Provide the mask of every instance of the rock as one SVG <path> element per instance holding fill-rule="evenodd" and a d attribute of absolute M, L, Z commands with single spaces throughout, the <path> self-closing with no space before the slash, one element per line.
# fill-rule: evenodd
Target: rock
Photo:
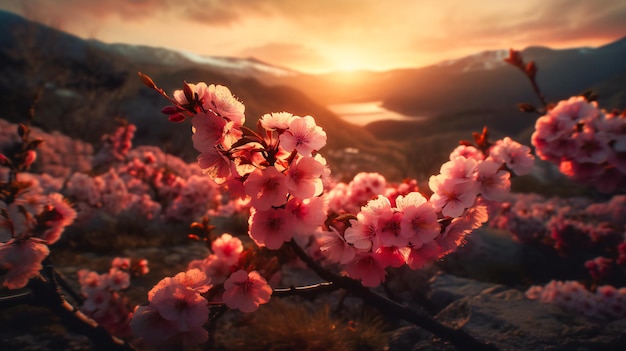
<path fill-rule="evenodd" d="M 439 341 L 433 339 L 433 335 L 418 327 L 412 325 L 396 329 L 390 334 L 389 338 L 388 351 L 451 351 L 456 350 L 452 345 Z"/>
<path fill-rule="evenodd" d="M 465 297 L 478 295 L 485 290 L 490 289 L 501 289 L 506 290 L 507 288 L 501 285 L 496 285 L 465 278 L 458 277 L 453 275 L 445 274 L 440 274 L 431 279 L 430 290 L 428 296 L 430 303 L 434 310 L 440 311 L 455 301 Z"/>
<path fill-rule="evenodd" d="M 467 239 L 467 243 L 456 252 L 446 257 L 441 264 L 445 271 L 457 275 L 464 276 L 483 281 L 495 281 L 510 285 L 518 284 L 522 273 L 525 249 L 524 245 L 516 241 L 510 232 L 485 227 L 475 230 Z"/>
<path fill-rule="evenodd" d="M 480 340 L 493 343 L 501 350 L 589 350 L 593 349 L 620 350 L 626 349 L 626 319 L 609 323 L 593 322 L 581 316 L 574 315 L 556 306 L 527 299 L 522 291 L 507 288 L 501 285 L 493 285 L 485 289 L 486 283 L 478 282 L 473 283 L 468 279 L 445 276 L 438 276 L 433 283 L 433 295 L 442 301 L 446 299 L 457 299 L 435 316 L 440 322 L 455 327 L 461 327 L 469 334 Z M 457 298 L 466 292 L 468 296 Z M 459 286 L 456 291 L 454 285 Z"/>

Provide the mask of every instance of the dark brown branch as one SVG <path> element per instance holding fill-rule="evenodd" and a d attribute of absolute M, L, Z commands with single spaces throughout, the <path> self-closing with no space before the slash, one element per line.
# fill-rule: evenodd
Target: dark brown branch
<path fill-rule="evenodd" d="M 46 307 L 59 317 L 64 325 L 70 329 L 76 332 L 86 336 L 99 348 L 107 350 L 122 351 L 131 351 L 135 350 L 131 345 L 118 338 L 111 335 L 107 330 L 100 326 L 93 320 L 76 309 L 69 303 L 65 299 L 56 286 L 49 280 L 48 281 L 41 278 L 35 278 L 30 281 L 28 286 L 31 290 L 32 302 L 34 304 Z"/>
<path fill-rule="evenodd" d="M 332 283 L 338 287 L 346 290 L 352 294 L 359 297 L 369 304 L 391 315 L 412 323 L 451 343 L 461 350 L 498 350 L 493 344 L 487 344 L 479 341 L 461 329 L 454 329 L 440 323 L 423 312 L 405 305 L 400 304 L 385 297 L 365 287 L 358 281 L 345 276 L 338 275 L 320 266 L 299 247 L 296 242 L 292 240 L 289 244 L 301 260 L 311 269 L 322 278 Z"/>

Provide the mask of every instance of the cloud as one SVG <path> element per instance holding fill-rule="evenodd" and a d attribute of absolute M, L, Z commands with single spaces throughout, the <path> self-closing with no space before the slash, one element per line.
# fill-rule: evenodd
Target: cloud
<path fill-rule="evenodd" d="M 496 0 L 448 0 L 426 1 L 404 0 L 310 0 L 306 1 L 288 0 L 110 0 L 106 1 L 68 0 L 0 0 L 0 8 L 6 8 L 35 20 L 61 28 L 82 37 L 89 36 L 111 42 L 128 42 L 190 50 L 209 55 L 246 55 L 292 67 L 321 67 L 333 63 L 344 66 L 354 57 L 370 68 L 421 65 L 482 50 L 539 45 L 559 47 L 600 44 L 626 36 L 626 1 L 618 0 L 527 0 L 515 2 Z"/>
<path fill-rule="evenodd" d="M 503 8 L 498 11 L 491 9 L 453 12 L 442 18 L 438 24 L 440 31 L 432 35 L 417 35 L 413 43 L 418 48 L 426 50 L 454 50 L 457 46 L 492 48 L 507 48 L 510 44 L 541 45 L 559 44 L 560 46 L 587 41 L 599 41 L 604 42 L 616 39 L 626 35 L 626 2 L 607 0 L 588 1 L 566 0 L 532 2 L 526 2 L 526 7 L 514 8 Z"/>

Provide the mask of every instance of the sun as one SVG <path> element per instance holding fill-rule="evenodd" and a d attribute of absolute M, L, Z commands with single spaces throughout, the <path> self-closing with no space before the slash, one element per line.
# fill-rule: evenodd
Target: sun
<path fill-rule="evenodd" d="M 358 70 L 362 70 L 370 68 L 366 61 L 368 56 L 360 50 L 356 49 L 343 49 L 333 50 L 332 54 L 330 58 L 334 65 L 334 70 L 346 72 L 353 72 Z"/>

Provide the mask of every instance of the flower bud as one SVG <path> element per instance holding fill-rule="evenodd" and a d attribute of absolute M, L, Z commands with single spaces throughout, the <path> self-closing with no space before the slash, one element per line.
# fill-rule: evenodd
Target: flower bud
<path fill-rule="evenodd" d="M 37 153 L 33 150 L 29 150 L 25 153 L 22 164 L 26 168 L 27 168 L 35 161 L 37 157 Z"/>

